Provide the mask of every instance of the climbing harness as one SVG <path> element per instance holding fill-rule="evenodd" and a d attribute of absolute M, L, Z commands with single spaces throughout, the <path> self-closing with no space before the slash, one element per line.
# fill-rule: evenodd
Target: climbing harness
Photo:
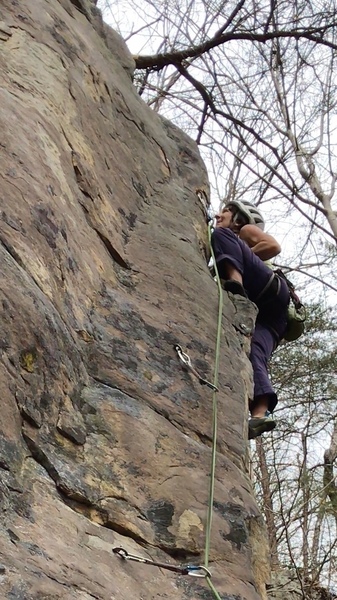
<path fill-rule="evenodd" d="M 136 555 L 131 554 L 127 552 L 124 548 L 120 547 L 112 548 L 112 552 L 116 554 L 125 560 L 129 560 L 158 567 L 177 573 L 181 575 L 189 575 L 194 577 L 205 578 L 210 578 L 211 574 L 209 570 L 204 566 L 196 566 L 192 565 L 180 566 L 171 565 L 167 563 L 163 563 L 159 562 Z"/>
<path fill-rule="evenodd" d="M 200 375 L 193 366 L 190 358 L 188 354 L 183 351 L 180 345 L 176 344 L 174 347 L 182 364 L 195 375 L 198 379 L 200 384 L 207 386 L 214 391 L 219 392 L 218 388 L 212 383 L 200 376 Z"/>

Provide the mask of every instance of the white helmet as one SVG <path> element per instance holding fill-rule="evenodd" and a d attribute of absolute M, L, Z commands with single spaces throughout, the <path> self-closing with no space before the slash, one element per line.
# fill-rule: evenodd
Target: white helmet
<path fill-rule="evenodd" d="M 239 213 L 241 213 L 247 219 L 249 224 L 254 224 L 258 226 L 262 230 L 264 230 L 265 223 L 264 219 L 261 213 L 255 205 L 247 201 L 238 201 L 235 200 L 227 202 L 226 207 L 230 208 L 232 206 L 237 208 Z"/>

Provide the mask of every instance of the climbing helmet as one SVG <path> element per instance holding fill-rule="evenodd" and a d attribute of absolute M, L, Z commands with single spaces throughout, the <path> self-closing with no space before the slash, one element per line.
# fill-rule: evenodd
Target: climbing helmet
<path fill-rule="evenodd" d="M 249 224 L 253 224 L 257 225 L 260 229 L 264 230 L 265 224 L 264 218 L 258 208 L 253 204 L 247 201 L 240 201 L 232 200 L 234 201 L 229 201 L 226 205 L 227 208 L 233 207 L 237 208 L 237 211 L 243 215 L 247 219 Z"/>

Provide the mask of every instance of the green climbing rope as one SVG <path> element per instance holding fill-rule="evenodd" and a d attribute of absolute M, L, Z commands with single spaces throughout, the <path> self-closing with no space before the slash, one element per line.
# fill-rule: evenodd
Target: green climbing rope
<path fill-rule="evenodd" d="M 212 453 L 209 492 L 209 498 L 206 523 L 205 556 L 204 561 L 206 569 L 209 563 L 210 545 L 214 497 L 215 477 L 216 457 L 217 435 L 217 400 L 216 391 L 213 391 L 212 400 L 213 406 L 212 429 Z M 213 383 L 215 388 L 218 388 L 218 381 L 220 354 L 222 317 L 223 305 L 223 292 L 220 279 L 217 268 L 214 254 L 211 242 L 211 222 L 208 225 L 208 238 L 215 271 L 218 289 L 218 309 L 217 328 L 215 352 L 215 361 Z M 206 580 L 214 596 L 218 600 L 222 600 L 209 577 Z"/>
<path fill-rule="evenodd" d="M 179 567 L 161 563 L 130 554 L 122 548 L 118 547 L 113 549 L 113 552 L 118 554 L 123 558 L 162 567 L 175 572 L 197 576 L 205 577 L 208 585 L 216 600 L 222 600 L 222 599 L 211 580 L 211 574 L 208 570 L 213 510 L 214 497 L 216 457 L 217 435 L 217 403 L 218 381 L 220 354 L 223 304 L 223 292 L 219 275 L 211 242 L 211 222 L 208 225 L 208 239 L 216 277 L 218 289 L 218 309 L 217 328 L 215 352 L 215 360 L 213 384 L 201 378 L 197 372 L 192 368 L 189 357 L 184 353 L 179 345 L 174 346 L 178 355 L 185 365 L 189 367 L 195 375 L 197 375 L 201 383 L 206 384 L 213 389 L 212 400 L 213 407 L 212 428 L 212 453 L 209 492 L 209 497 L 206 522 L 205 549 L 205 565 L 196 567 L 195 566 Z"/>

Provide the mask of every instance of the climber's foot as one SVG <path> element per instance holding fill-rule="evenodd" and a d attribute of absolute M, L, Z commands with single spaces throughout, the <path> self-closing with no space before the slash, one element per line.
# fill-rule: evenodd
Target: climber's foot
<path fill-rule="evenodd" d="M 235 280 L 230 279 L 225 281 L 223 286 L 225 290 L 226 291 L 236 295 L 240 295 L 246 298 L 247 298 L 247 295 L 245 290 L 242 284 L 239 282 Z"/>
<path fill-rule="evenodd" d="M 248 426 L 248 439 L 254 439 L 259 436 L 266 432 L 272 431 L 276 427 L 276 423 L 272 416 L 257 417 L 253 417 L 249 419 Z"/>

